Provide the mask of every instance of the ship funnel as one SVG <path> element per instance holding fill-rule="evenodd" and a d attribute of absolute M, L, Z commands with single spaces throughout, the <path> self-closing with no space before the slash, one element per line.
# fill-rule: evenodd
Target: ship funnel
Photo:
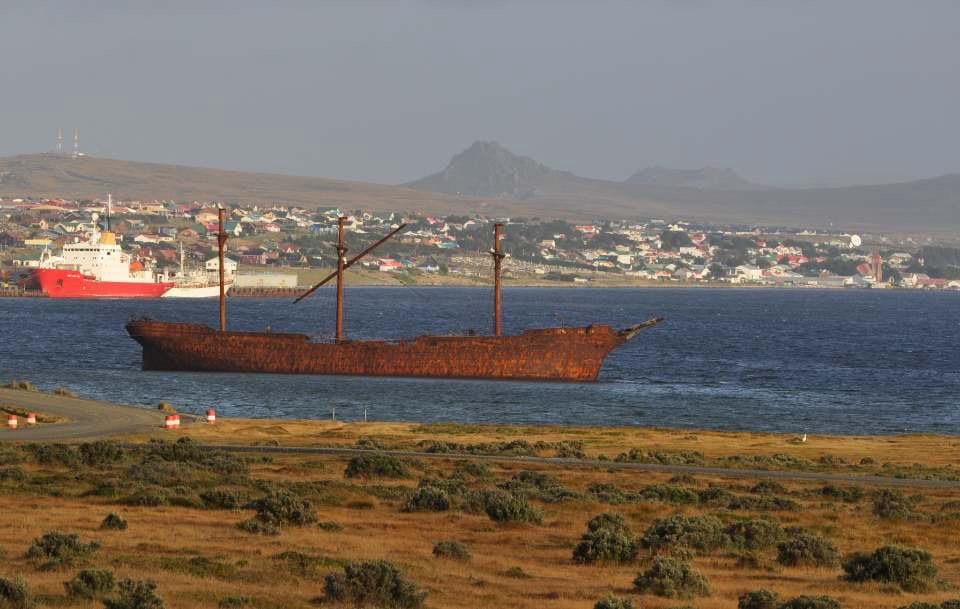
<path fill-rule="evenodd" d="M 114 232 L 105 231 L 100 233 L 100 238 L 99 242 L 103 245 L 116 245 L 116 237 Z"/>

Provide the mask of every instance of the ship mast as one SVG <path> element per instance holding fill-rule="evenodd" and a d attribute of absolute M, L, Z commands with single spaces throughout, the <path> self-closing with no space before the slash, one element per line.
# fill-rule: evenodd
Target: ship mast
<path fill-rule="evenodd" d="M 346 261 L 345 257 L 347 250 L 344 239 L 344 233 L 346 217 L 340 216 L 338 219 L 338 237 L 336 246 L 338 259 L 337 263 L 336 282 L 336 332 L 335 339 L 337 343 L 341 343 L 344 338 L 343 315 L 344 285 L 344 272 L 346 265 Z"/>
<path fill-rule="evenodd" d="M 217 234 L 218 247 L 219 297 L 219 315 L 220 331 L 226 331 L 226 327 L 225 272 L 225 258 L 224 254 L 225 246 L 228 236 L 225 230 L 225 209 L 221 207 L 218 209 L 219 231 Z"/>
<path fill-rule="evenodd" d="M 502 261 L 505 255 L 501 252 L 501 238 L 502 224 L 497 222 L 494 226 L 494 247 L 490 252 L 494 260 L 494 291 L 493 316 L 494 336 L 499 337 L 502 333 L 502 306 L 501 283 L 501 269 Z"/>

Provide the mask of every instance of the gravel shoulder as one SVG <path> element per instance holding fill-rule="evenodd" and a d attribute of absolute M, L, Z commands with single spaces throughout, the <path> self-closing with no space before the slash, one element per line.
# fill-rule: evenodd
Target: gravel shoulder
<path fill-rule="evenodd" d="M 0 441 L 30 442 L 35 441 L 75 441 L 97 439 L 111 436 L 147 432 L 160 429 L 163 422 L 163 413 L 156 410 L 38 392 L 7 389 L 0 389 L 0 404 L 9 405 L 67 418 L 68 422 L 28 426 L 21 420 L 19 429 L 10 430 L 5 427 L 6 420 L 1 422 L 4 426 L 0 431 Z"/>

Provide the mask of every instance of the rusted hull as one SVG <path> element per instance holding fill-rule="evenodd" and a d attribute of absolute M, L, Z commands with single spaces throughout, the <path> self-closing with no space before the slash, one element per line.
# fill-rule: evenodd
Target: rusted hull
<path fill-rule="evenodd" d="M 203 325 L 142 320 L 127 323 L 128 334 L 143 346 L 143 370 L 158 370 L 376 376 L 429 377 L 478 379 L 573 381 L 595 381 L 607 354 L 630 338 L 639 330 L 617 332 L 607 325 L 529 330 L 514 336 L 424 336 L 400 341 L 346 341 L 339 343 L 313 342 L 307 335 L 246 332 L 220 332 Z"/>

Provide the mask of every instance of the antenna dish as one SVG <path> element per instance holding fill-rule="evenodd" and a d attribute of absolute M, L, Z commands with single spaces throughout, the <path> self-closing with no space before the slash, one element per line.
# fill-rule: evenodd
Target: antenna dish
<path fill-rule="evenodd" d="M 860 247 L 862 244 L 862 239 L 859 235 L 855 234 L 850 237 L 850 242 L 852 247 Z"/>

